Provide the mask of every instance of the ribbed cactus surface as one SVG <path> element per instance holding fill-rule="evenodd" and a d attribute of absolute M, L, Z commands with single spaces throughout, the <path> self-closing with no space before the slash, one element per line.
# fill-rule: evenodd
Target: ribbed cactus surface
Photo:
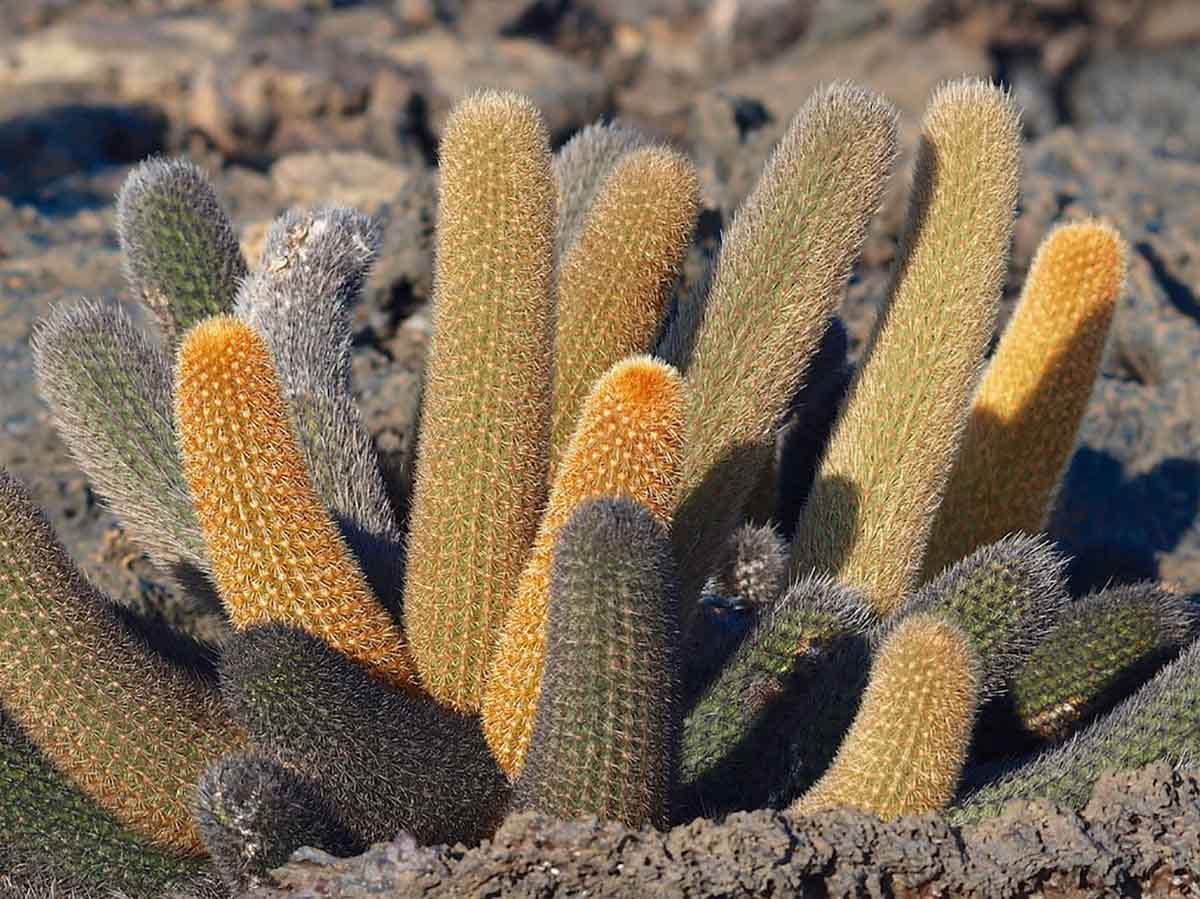
<path fill-rule="evenodd" d="M 665 528 L 647 509 L 628 499 L 597 499 L 580 505 L 560 533 L 555 549 L 547 631 L 546 664 L 530 750 L 515 787 L 515 802 L 567 819 L 590 813 L 633 826 L 668 824 L 670 789 L 677 759 L 679 731 L 676 709 L 678 682 L 678 616 L 670 546 Z"/>
<path fill-rule="evenodd" d="M 125 628 L 111 603 L 86 582 L 22 487 L 0 469 L 0 705 L 52 764 L 124 826 L 164 848 L 185 854 L 202 852 L 190 815 L 191 792 L 206 763 L 241 743 L 242 736 L 214 692 L 157 657 L 153 649 Z"/>
<path fill-rule="evenodd" d="M 434 336 L 429 350 L 409 531 L 404 622 L 421 682 L 434 698 L 463 711 L 479 710 L 485 677 L 500 628 L 526 560 L 546 494 L 552 383 L 552 290 L 555 200 L 547 133 L 541 117 L 527 100 L 511 94 L 484 91 L 460 103 L 447 121 L 440 147 L 440 203 L 433 306 Z"/>
<path fill-rule="evenodd" d="M 483 709 L 483 730 L 502 767 L 512 776 L 518 772 L 529 744 L 545 658 L 546 623 L 554 543 L 573 511 L 582 501 L 599 496 L 627 496 L 645 505 L 659 521 L 668 522 L 677 494 L 686 402 L 684 383 L 672 366 L 650 357 L 636 357 L 618 363 L 601 378 L 584 404 L 575 433 L 562 459 L 533 549 L 504 623 L 487 686 Z"/>
<path fill-rule="evenodd" d="M 376 598 L 312 484 L 291 426 L 266 340 L 244 323 L 231 317 L 218 317 L 201 323 L 189 332 L 180 348 L 176 386 L 176 415 L 181 455 L 223 603 L 235 628 L 279 620 L 316 633 L 367 667 L 383 681 L 406 688 L 414 683 L 401 629 Z"/>

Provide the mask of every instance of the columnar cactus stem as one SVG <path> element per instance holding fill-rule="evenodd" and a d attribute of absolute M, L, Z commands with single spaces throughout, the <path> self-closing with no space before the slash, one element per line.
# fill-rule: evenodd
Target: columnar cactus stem
<path fill-rule="evenodd" d="M 662 828 L 668 825 L 670 790 L 677 763 L 679 729 L 676 711 L 678 684 L 678 619 L 671 553 L 666 530 L 647 509 L 630 500 L 604 498 L 581 504 L 561 532 L 555 546 L 543 684 L 529 753 L 515 787 L 515 802 L 564 818 L 593 814 L 637 827 L 648 823 Z"/>
<path fill-rule="evenodd" d="M 460 103 L 447 122 L 440 150 L 440 209 L 433 306 L 434 336 L 429 352 L 409 533 L 404 621 L 422 683 L 436 699 L 462 711 L 478 711 L 497 635 L 528 555 L 546 493 L 552 381 L 554 197 L 547 132 L 540 116 L 528 100 L 509 94 L 483 92 Z"/>
<path fill-rule="evenodd" d="M 159 899 L 163 896 L 215 899 L 219 894 L 217 881 L 207 862 L 193 854 L 175 852 L 129 830 L 48 761 L 41 751 L 4 711 L 0 709 L 0 887 L 6 875 L 35 897 L 64 895 L 95 896 L 119 893 L 132 899 Z"/>
<path fill-rule="evenodd" d="M 713 562 L 742 517 L 743 507 L 771 454 L 776 433 L 841 296 L 854 262 L 865 240 L 869 220 L 879 207 L 896 151 L 895 110 L 875 94 L 843 84 L 820 90 L 797 115 L 764 170 L 757 187 L 738 212 L 724 240 L 700 324 L 691 316 L 677 316 L 661 345 L 666 360 L 683 365 L 684 346 L 695 343 L 683 370 L 692 389 L 680 506 L 672 529 L 680 566 L 681 612 L 688 619 Z"/>
<path fill-rule="evenodd" d="M 554 542 L 575 508 L 584 500 L 600 496 L 627 496 L 645 505 L 658 520 L 667 524 L 677 495 L 686 395 L 681 378 L 671 366 L 649 357 L 637 357 L 618 363 L 598 382 L 583 406 L 575 433 L 565 453 L 532 552 L 505 622 L 487 685 L 483 710 L 483 728 L 489 744 L 504 770 L 513 776 L 520 770 L 532 732 L 545 658 L 547 608 Z"/>
<path fill-rule="evenodd" d="M 1115 305 L 1124 280 L 1126 247 L 1114 229 L 1097 221 L 1059 226 L 1044 239 L 1034 259 L 1020 299 L 975 395 L 964 437 L 930 539 L 924 563 L 925 578 L 931 577 L 946 565 L 1009 533 L 1042 531 L 1058 484 L 1076 442 L 1076 435 L 1097 375 Z"/>
<path fill-rule="evenodd" d="M 650 349 L 695 222 L 699 190 L 693 165 L 684 157 L 661 147 L 638 148 L 616 163 L 593 202 L 581 232 L 560 263 L 556 315 L 554 391 L 550 467 L 552 476 L 571 436 L 583 402 L 596 380 L 618 360 Z"/>
<path fill-rule="evenodd" d="M 117 227 L 130 285 L 144 305 L 154 313 L 165 338 L 173 346 L 192 325 L 210 316 L 228 313 L 232 308 L 236 292 L 247 271 L 237 238 L 204 172 L 186 160 L 151 159 L 138 166 L 126 179 L 117 201 Z"/>
<path fill-rule="evenodd" d="M 329 208 L 310 212 L 290 211 L 277 220 L 268 231 L 257 270 L 248 279 L 237 296 L 236 314 L 266 338 L 306 465 L 318 493 L 337 522 L 343 536 L 354 551 L 372 587 L 387 608 L 400 611 L 401 537 L 387 494 L 372 441 L 363 424 L 352 393 L 350 362 L 350 312 L 377 252 L 380 234 L 365 215 L 347 209 Z"/>
<path fill-rule="evenodd" d="M 976 656 L 964 631 L 936 614 L 920 613 L 905 618 L 879 649 L 858 714 L 828 772 L 788 810 L 791 815 L 808 814 L 831 807 L 850 806 L 888 818 L 937 810 L 945 807 L 953 798 L 967 753 L 979 695 L 980 680 Z"/>
<path fill-rule="evenodd" d="M 208 573 L 209 564 L 203 538 L 176 449 L 173 417 L 171 359 L 133 324 L 121 309 L 86 303 L 56 306 L 33 334 L 34 359 L 40 390 L 53 411 L 57 428 L 78 464 L 131 535 L 159 567 L 192 585 Z"/>
<path fill-rule="evenodd" d="M 612 170 L 624 156 L 650 143 L 650 139 L 639 131 L 622 123 L 591 123 L 566 142 L 554 156 L 552 166 L 557 198 L 556 258 L 563 259 L 581 232 L 596 197 Z"/>
<path fill-rule="evenodd" d="M 997 814 L 1008 800 L 1042 798 L 1078 809 L 1084 806 L 1099 775 L 1109 769 L 1127 769 L 1162 759 L 1175 763 L 1200 756 L 1200 640 L 1196 641 L 1130 697 L 1065 743 L 1041 753 L 1027 763 L 965 797 L 950 813 L 954 823 L 966 823 Z"/>
<path fill-rule="evenodd" d="M 1017 115 L 1004 91 L 979 82 L 963 81 L 941 87 L 928 106 L 915 168 L 910 208 L 890 294 L 880 312 L 861 365 L 797 526 L 792 555 L 793 575 L 824 570 L 865 591 L 881 612 L 893 611 L 917 580 L 931 526 L 960 442 L 984 349 L 990 337 L 1004 277 L 1018 185 L 1020 131 Z"/>
<path fill-rule="evenodd" d="M 223 695 L 229 708 L 257 745 L 269 747 L 271 758 L 307 777 L 318 788 L 338 821 L 357 839 L 367 843 L 391 839 L 403 829 L 423 843 L 477 841 L 487 836 L 502 816 L 509 792 L 507 780 L 489 753 L 475 719 L 458 714 L 424 696 L 392 691 L 314 636 L 278 623 L 237 632 L 227 644 L 221 666 Z"/>
<path fill-rule="evenodd" d="M 176 417 L 184 468 L 212 562 L 213 574 L 232 622 L 238 628 L 275 621 L 289 623 L 319 635 L 392 685 L 408 688 L 416 686 L 400 628 L 375 597 L 312 484 L 291 427 L 272 359 L 264 339 L 246 324 L 231 317 L 216 317 L 194 327 L 180 346 L 176 386 Z"/>
<path fill-rule="evenodd" d="M 1046 633 L 1017 672 L 1012 685 L 1012 703 L 1020 726 L 1042 740 L 1064 739 L 1079 723 L 1116 702 L 1125 691 L 1196 636 L 1200 625 L 1200 611 L 1195 604 L 1152 583 L 1109 588 L 1071 604 L 1053 628 Z"/>
<path fill-rule="evenodd" d="M 169 851 L 194 855 L 203 852 L 190 815 L 191 792 L 201 771 L 213 759 L 241 744 L 243 736 L 210 688 L 167 663 L 123 625 L 110 600 L 98 593 L 81 575 L 19 483 L 0 468 L 0 705 L 54 766 L 123 825 Z"/>

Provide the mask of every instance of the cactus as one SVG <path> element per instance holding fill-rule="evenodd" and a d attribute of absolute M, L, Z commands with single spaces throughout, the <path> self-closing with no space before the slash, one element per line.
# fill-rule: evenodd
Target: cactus
<path fill-rule="evenodd" d="M 224 700 L 255 743 L 267 747 L 278 762 L 310 778 L 322 792 L 334 814 L 355 838 L 368 843 L 392 838 L 405 829 L 423 843 L 479 840 L 497 824 L 508 794 L 506 779 L 488 752 L 476 721 L 433 703 L 429 698 L 390 690 L 314 636 L 278 623 L 237 632 L 226 646 L 221 665 Z"/>
<path fill-rule="evenodd" d="M 550 596 L 545 670 L 529 754 L 514 788 L 514 803 L 566 818 L 590 813 L 633 826 L 668 826 L 669 790 L 676 767 L 679 734 L 675 707 L 678 684 L 678 617 L 670 547 L 665 528 L 647 509 L 629 499 L 589 499 L 577 508 L 556 541 Z"/>
<path fill-rule="evenodd" d="M 757 187 L 738 212 L 724 240 L 697 333 L 689 335 L 695 316 L 678 316 L 660 347 L 668 361 L 682 363 L 683 347 L 694 342 L 684 372 L 692 389 L 680 504 L 672 529 L 680 569 L 682 614 L 688 619 L 712 561 L 737 525 L 745 503 L 767 460 L 788 404 L 805 377 L 808 364 L 840 299 L 853 263 L 864 243 L 870 216 L 878 209 L 897 148 L 895 111 L 878 96 L 841 83 L 817 92 L 797 115 L 766 166 Z"/>
<path fill-rule="evenodd" d="M 269 871 L 286 863 L 294 851 L 303 846 L 314 846 L 339 855 L 352 855 L 364 850 L 366 845 L 352 836 L 341 824 L 316 785 L 303 776 L 256 752 L 238 752 L 220 759 L 205 772 L 196 790 L 196 820 L 204 843 L 231 890 L 239 893 L 270 882 Z"/>
<path fill-rule="evenodd" d="M 288 420 L 288 414 L 265 340 L 247 325 L 229 316 L 205 320 L 190 331 L 180 347 L 176 386 L 176 416 L 183 465 L 211 557 L 214 577 L 235 628 L 271 621 L 289 622 L 328 639 L 385 681 L 403 687 L 415 686 L 400 629 L 375 597 L 313 487 Z"/>
<path fill-rule="evenodd" d="M 964 438 L 929 540 L 923 569 L 928 578 L 947 564 L 1012 531 L 1038 532 L 1043 528 L 1057 486 L 1074 447 L 1076 435 L 1100 365 L 1116 301 L 1123 284 L 1127 249 L 1118 234 L 1109 226 L 1094 221 L 1058 226 L 1044 239 L 1034 259 L 1018 305 L 985 372 L 973 402 Z"/>
<path fill-rule="evenodd" d="M 918 610 L 936 612 L 963 628 L 980 662 L 980 697 L 989 698 L 1005 691 L 1016 672 L 1025 663 L 1041 635 L 1059 619 L 1069 599 L 1065 586 L 1065 558 L 1054 552 L 1044 539 L 1016 535 L 982 548 L 955 564 L 905 603 L 904 613 Z"/>
<path fill-rule="evenodd" d="M 624 156 L 650 143 L 649 137 L 620 122 L 590 124 L 579 131 L 561 147 L 552 160 L 552 169 L 557 199 L 556 259 L 563 259 L 581 232 L 596 196 L 615 166 Z"/>
<path fill-rule="evenodd" d="M 1020 728 L 1042 740 L 1060 740 L 1083 722 L 1112 705 L 1167 658 L 1197 636 L 1200 612 L 1195 605 L 1153 583 L 1112 587 L 1073 603 L 1052 629 L 1047 631 L 1017 673 L 1012 685 L 1012 705 Z"/>
<path fill-rule="evenodd" d="M 404 623 L 422 683 L 434 698 L 462 711 L 479 710 L 484 680 L 500 625 L 513 595 L 533 539 L 546 489 L 551 390 L 554 193 L 545 125 L 530 102 L 510 94 L 483 92 L 463 101 L 447 120 L 440 150 L 441 192 L 433 306 L 434 336 L 429 352 L 409 531 Z"/>
<path fill-rule="evenodd" d="M 124 628 L 111 603 L 84 580 L 22 487 L 0 468 L 0 647 L 0 705 L 56 768 L 129 830 L 178 855 L 202 852 L 190 815 L 190 791 L 209 760 L 239 745 L 243 737 L 206 686 L 164 662 L 147 644 Z"/>
<path fill-rule="evenodd" d="M 791 565 L 794 576 L 814 570 L 834 573 L 840 580 L 864 590 L 882 613 L 894 610 L 917 579 L 932 522 L 961 439 L 976 373 L 991 331 L 1004 276 L 1018 184 L 1019 122 L 1008 98 L 1000 89 L 969 80 L 942 86 L 930 102 L 917 155 L 910 206 L 890 292 L 881 311 L 796 530 Z"/>
<path fill-rule="evenodd" d="M 109 897 L 115 890 L 132 899 L 158 899 L 165 895 L 206 899 L 220 894 L 208 863 L 191 855 L 173 852 L 129 830 L 55 768 L 15 722 L 0 708 L 0 889 L 28 888 L 31 896 Z"/>
<path fill-rule="evenodd" d="M 312 212 L 290 211 L 275 222 L 267 233 L 258 267 L 237 295 L 236 314 L 265 338 L 272 354 L 291 422 L 314 487 L 337 522 L 380 601 L 391 610 L 399 611 L 401 535 L 390 505 L 373 446 L 351 394 L 349 309 L 356 300 L 379 245 L 379 233 L 366 216 L 351 210 L 332 208 Z"/>
<path fill-rule="evenodd" d="M 560 263 L 556 315 L 554 391 L 550 448 L 551 480 L 574 429 L 583 402 L 596 380 L 613 364 L 626 356 L 647 351 L 651 346 L 695 222 L 698 202 L 698 186 L 694 167 L 685 157 L 663 148 L 650 147 L 635 150 L 616 163 L 594 201 L 582 231 Z"/>
<path fill-rule="evenodd" d="M 173 424 L 171 360 L 135 327 L 123 310 L 86 303 L 57 306 L 36 328 L 33 338 L 34 358 L 39 387 L 53 413 L 57 429 L 77 462 L 131 535 L 148 553 L 158 566 L 191 586 L 203 582 L 209 568 L 204 542 L 176 450 Z"/>
<path fill-rule="evenodd" d="M 748 524 L 738 528 L 732 536 L 713 576 L 717 591 L 724 596 L 736 597 L 759 611 L 767 609 L 781 594 L 786 584 L 788 552 L 787 545 L 772 525 L 757 526 Z"/>
<path fill-rule="evenodd" d="M 1061 561 L 1042 540 L 1012 535 L 975 551 L 916 589 L 957 453 L 973 454 L 969 407 L 1002 277 L 1015 189 L 1017 122 L 1001 92 L 970 81 L 942 88 L 931 105 L 891 293 L 852 383 L 835 309 L 895 154 L 895 116 L 876 96 L 844 85 L 821 90 L 796 119 L 727 236 L 713 272 L 657 326 L 659 359 L 612 357 L 649 344 L 696 200 L 687 162 L 620 127 L 592 129 L 551 161 L 544 127 L 529 103 L 507 94 L 477 93 L 452 113 L 445 131 L 434 322 L 407 558 L 349 385 L 348 314 L 377 246 L 373 226 L 349 210 L 290 211 L 273 225 L 259 269 L 243 279 L 228 227 L 194 169 L 162 162 L 140 171 L 122 197 L 122 230 L 135 287 L 161 318 L 174 363 L 119 314 L 88 306 L 58 314 L 38 332 L 39 373 L 68 437 L 148 550 L 191 589 L 218 588 L 235 627 L 219 661 L 219 694 L 203 676 L 206 650 L 166 630 L 163 616 L 117 609 L 84 582 L 26 496 L 0 475 L 0 860 L 5 888 L 116 891 L 140 899 L 177 888 L 204 898 L 224 892 L 201 855 L 207 848 L 230 889 L 254 887 L 301 842 L 344 853 L 407 830 L 420 843 L 481 841 L 512 806 L 664 827 L 688 815 L 771 805 L 796 814 L 846 803 L 891 816 L 951 802 L 975 728 L 976 705 L 1010 699 L 1055 738 L 1097 712 L 1195 634 L 1185 604 L 1144 587 L 1065 610 Z M 1042 794 L 1076 804 L 1105 765 L 1200 757 L 1195 643 L 1136 694 L 1071 742 L 969 795 L 957 815 L 981 816 L 1004 797 Z M 1006 336 L 975 408 L 1037 407 L 1008 357 Z M 1010 336 L 1063 285 L 1054 263 L 1065 229 L 1040 254 Z M 1085 325 L 1071 374 L 1089 377 L 1102 336 Z M 733 613 L 724 639 L 689 611 L 707 582 L 703 609 Z M 823 449 L 825 426 L 844 405 L 805 508 L 793 522 Z M 1005 462 L 1002 478 L 1038 480 L 1044 506 L 1052 478 Z M 582 385 L 591 387 L 565 449 L 560 445 Z M 738 526 L 775 520 L 797 539 L 788 553 L 773 528 Z M 569 399 L 556 409 L 553 358 Z M 596 287 L 616 273 L 615 306 Z M 1057 370 L 1031 352 L 1026 373 Z"/>
<path fill-rule="evenodd" d="M 853 714 L 862 685 L 857 675 L 879 622 L 862 595 L 823 576 L 811 576 L 794 584 L 761 618 L 687 714 L 683 728 L 680 779 L 685 795 L 703 807 L 752 807 L 766 800 L 766 795 L 788 777 L 786 748 L 795 734 L 811 755 L 826 751 L 831 756 Z M 813 704 L 829 702 L 828 715 Z"/>
<path fill-rule="evenodd" d="M 598 382 L 582 408 L 577 429 L 565 453 L 529 560 L 504 623 L 489 678 L 483 708 L 483 726 L 489 745 L 505 771 L 514 776 L 520 769 L 532 732 L 544 662 L 548 597 L 554 542 L 574 509 L 585 499 L 605 495 L 625 495 L 643 503 L 660 522 L 668 523 L 677 492 L 686 396 L 683 383 L 673 367 L 649 357 L 635 357 L 617 364 Z"/>
<path fill-rule="evenodd" d="M 1106 714 L 1063 744 L 1047 750 L 990 783 L 970 793 L 950 811 L 951 822 L 968 823 L 996 814 L 1008 800 L 1042 798 L 1077 809 L 1084 806 L 1098 777 L 1106 770 L 1132 768 L 1160 759 L 1176 762 L 1200 756 L 1200 641 L 1193 641 L 1178 658 L 1163 667 L 1149 682 Z"/>
<path fill-rule="evenodd" d="M 166 340 L 173 346 L 192 325 L 210 316 L 227 313 L 232 309 L 236 292 L 247 271 L 234 230 L 220 205 L 206 176 L 192 163 L 182 160 L 151 159 L 138 166 L 127 178 L 117 199 L 117 229 L 123 254 L 127 278 L 135 294 L 154 314 Z"/>
<path fill-rule="evenodd" d="M 859 711 L 830 768 L 808 792 L 788 808 L 791 815 L 801 815 L 836 806 L 848 805 L 887 818 L 942 809 L 952 800 L 965 761 L 980 692 L 981 681 L 978 660 L 965 631 L 935 613 L 915 613 L 904 618 L 882 644 L 875 659 Z"/>

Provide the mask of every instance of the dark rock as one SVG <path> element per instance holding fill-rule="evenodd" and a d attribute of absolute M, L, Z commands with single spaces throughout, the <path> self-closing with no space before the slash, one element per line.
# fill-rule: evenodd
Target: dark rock
<path fill-rule="evenodd" d="M 699 819 L 662 834 L 589 819 L 566 822 L 524 812 L 507 819 L 493 839 L 476 848 L 418 847 L 410 839 L 374 846 L 364 855 L 342 861 L 307 849 L 275 873 L 285 891 L 264 888 L 249 895 L 255 899 L 327 897 L 467 895 L 546 896 L 556 895 L 661 896 L 815 895 L 832 897 L 953 895 L 983 897 L 1135 895 L 1188 896 L 1200 886 L 1200 779 L 1160 763 L 1130 773 L 1101 776 L 1088 806 L 1078 814 L 1043 802 L 1013 802 L 997 819 L 958 829 L 936 816 L 905 817 L 889 822 L 846 809 L 798 819 L 766 811 L 733 814 L 722 823 Z"/>
<path fill-rule="evenodd" d="M 1196 98 L 1200 88 L 1200 44 L 1184 45 L 1152 50 L 1118 50 L 1097 54 L 1079 69 L 1071 79 L 1067 97 L 1070 112 L 1078 126 L 1115 125 L 1137 134 L 1148 144 L 1167 154 L 1200 160 L 1200 118 L 1196 114 Z"/>
<path fill-rule="evenodd" d="M 58 89 L 54 86 L 40 86 L 13 96 L 19 102 L 0 101 L 0 193 L 18 201 L 32 199 L 38 190 L 53 180 L 72 173 L 137 161 L 163 149 L 167 131 L 167 119 L 159 109 L 145 104 L 122 104 L 87 98 L 87 93 Z M 78 99 L 70 99 L 71 93 L 83 93 Z"/>
<path fill-rule="evenodd" d="M 1200 376 L 1148 386 L 1110 378 L 1101 379 L 1082 425 L 1079 446 L 1066 473 L 1048 530 L 1067 553 L 1077 555 L 1071 570 L 1074 589 L 1081 592 L 1115 581 L 1133 582 L 1157 574 L 1188 593 L 1200 592 Z"/>
<path fill-rule="evenodd" d="M 425 107 L 428 85 L 420 72 L 352 41 L 314 35 L 308 17 L 292 16 L 273 29 L 268 21 L 246 31 L 234 52 L 208 60 L 196 69 L 185 112 L 187 127 L 203 132 L 225 155 L 257 164 L 300 150 L 363 149 L 400 162 L 424 162 L 428 140 L 425 134 Z"/>
<path fill-rule="evenodd" d="M 1200 302 L 1195 291 L 1200 282 L 1200 164 L 1186 160 L 1162 158 L 1136 131 L 1106 127 L 1078 132 L 1061 128 L 1026 148 L 1021 210 L 1016 224 L 1009 295 L 1017 291 L 1039 242 L 1054 223 L 1090 215 L 1103 217 L 1115 225 L 1132 248 L 1127 286 L 1116 315 L 1106 372 L 1150 383 L 1195 376 L 1200 350 Z"/>
<path fill-rule="evenodd" d="M 421 35 L 391 44 L 386 49 L 387 56 L 405 66 L 423 69 L 428 75 L 431 87 L 428 97 L 428 124 L 432 135 L 438 136 L 452 106 L 471 91 L 483 87 L 513 90 L 528 96 L 542 112 L 551 135 L 558 141 L 610 111 L 612 100 L 611 89 L 601 75 L 532 40 L 518 38 L 465 40 L 443 30 L 432 30 Z"/>

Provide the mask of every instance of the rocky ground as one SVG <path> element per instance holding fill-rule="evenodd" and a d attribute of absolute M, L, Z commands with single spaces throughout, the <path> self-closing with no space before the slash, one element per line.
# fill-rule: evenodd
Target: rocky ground
<path fill-rule="evenodd" d="M 221 633 L 219 617 L 173 594 L 102 507 L 52 429 L 32 379 L 28 337 L 49 306 L 83 296 L 128 303 L 113 226 L 113 197 L 131 164 L 151 153 L 186 153 L 210 170 L 252 257 L 270 219 L 290 205 L 336 202 L 364 208 L 386 223 L 385 247 L 356 317 L 354 374 L 364 410 L 397 496 L 403 497 L 417 378 L 428 337 L 436 147 L 447 109 L 464 93 L 481 84 L 518 89 L 537 100 L 557 142 L 599 116 L 619 116 L 687 149 L 700 166 L 705 206 L 687 271 L 693 279 L 789 118 L 818 83 L 850 78 L 882 91 L 900 107 L 909 151 L 926 97 L 942 79 L 969 73 L 1004 80 L 1022 105 L 1029 142 L 1007 296 L 1015 296 L 1039 238 L 1053 221 L 1089 213 L 1112 219 L 1133 247 L 1129 283 L 1104 369 L 1050 531 L 1077 558 L 1071 573 L 1076 591 L 1117 578 L 1163 577 L 1187 593 L 1200 593 L 1200 121 L 1200 4 L 1192 0 L 365 0 L 6 0 L 0 6 L 0 462 L 28 483 L 88 575 L 124 602 L 157 609 L 211 637 Z M 595 878 L 652 869 L 686 893 L 788 888 L 850 869 L 833 836 L 804 838 L 765 814 L 664 836 L 631 836 L 609 829 L 517 818 L 488 846 L 470 852 L 385 849 L 363 861 L 417 892 L 441 883 L 479 894 L 517 883 L 531 895 L 612 886 Z M 868 329 L 887 276 L 903 211 L 905 178 L 898 177 L 851 285 L 843 311 L 854 351 Z M 896 824 L 947 884 L 978 870 L 970 837 Z M 904 893 L 889 878 L 885 853 L 829 895 Z M 670 867 L 687 834 L 713 845 L 713 867 Z M 1015 840 L 1051 846 L 1035 825 L 1012 818 Z M 1072 873 L 1062 895 L 1109 881 Z M 1164 868 L 1125 873 L 1144 889 Z M 1087 815 L 1064 840 L 1086 843 Z M 514 873 L 481 880 L 481 871 L 512 864 Z M 1195 782 L 1177 794 L 1197 813 Z M 602 846 L 586 865 L 572 846 Z M 1148 795 L 1164 796 L 1161 776 Z M 860 820 L 837 827 L 876 828 Z"/>

